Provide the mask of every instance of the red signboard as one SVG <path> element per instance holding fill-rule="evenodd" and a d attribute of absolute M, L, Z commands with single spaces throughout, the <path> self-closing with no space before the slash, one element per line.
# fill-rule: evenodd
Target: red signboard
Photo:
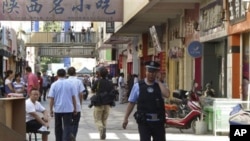
<path fill-rule="evenodd" d="M 118 65 L 119 69 L 122 69 L 122 64 L 123 58 L 122 60 L 123 56 L 124 55 L 119 55 L 119 61 L 118 59 L 119 67 Z"/>
<path fill-rule="evenodd" d="M 164 73 L 165 71 L 166 73 L 166 52 L 160 52 L 160 54 L 159 52 L 157 56 L 154 56 L 154 60 L 159 63 L 160 63 L 160 72 Z"/>
<path fill-rule="evenodd" d="M 123 0 L 110 0 L 106 1 L 100 0 L 38 0 L 2 0 L 0 3 L 1 10 L 0 11 L 0 20 L 17 21 L 75 21 L 123 21 Z"/>
<path fill-rule="evenodd" d="M 162 52 L 158 55 L 160 55 L 160 65 L 161 63 L 160 68 L 161 73 L 162 72 L 166 72 L 166 52 Z"/>

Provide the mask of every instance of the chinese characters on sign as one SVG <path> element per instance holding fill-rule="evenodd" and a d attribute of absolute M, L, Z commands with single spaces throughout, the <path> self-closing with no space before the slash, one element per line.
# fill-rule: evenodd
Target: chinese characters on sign
<path fill-rule="evenodd" d="M 115 27 L 114 26 L 114 22 L 106 22 L 106 33 L 114 33 Z"/>
<path fill-rule="evenodd" d="M 228 0 L 229 17 L 230 23 L 231 24 L 235 24 L 245 20 L 246 18 L 246 14 L 242 0 Z"/>
<path fill-rule="evenodd" d="M 67 20 L 80 21 L 123 21 L 123 0 L 24 0 L 2 0 L 0 3 L 0 20 L 31 21 L 29 20 L 52 21 L 63 21 Z"/>
<path fill-rule="evenodd" d="M 149 29 L 152 39 L 153 45 L 157 52 L 161 52 L 161 48 L 157 34 L 155 27 L 156 26 L 153 26 L 150 28 Z"/>
<path fill-rule="evenodd" d="M 202 23 L 200 25 L 201 31 L 205 32 L 211 29 L 221 26 L 223 23 L 223 21 L 222 21 L 224 17 L 223 12 L 223 8 L 221 3 L 222 1 L 220 0 L 218 1 L 214 1 L 216 2 L 211 3 L 205 7 L 200 10 L 201 15 L 200 13 L 200 15 L 202 20 Z"/>

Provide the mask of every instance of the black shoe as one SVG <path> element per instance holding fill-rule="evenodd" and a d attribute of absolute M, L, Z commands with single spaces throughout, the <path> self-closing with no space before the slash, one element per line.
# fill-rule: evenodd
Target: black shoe
<path fill-rule="evenodd" d="M 103 128 L 100 132 L 100 138 L 101 140 L 105 140 L 106 138 L 106 128 Z"/>

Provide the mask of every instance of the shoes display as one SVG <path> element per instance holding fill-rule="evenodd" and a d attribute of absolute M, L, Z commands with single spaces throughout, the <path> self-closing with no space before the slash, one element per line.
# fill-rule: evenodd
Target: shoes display
<path fill-rule="evenodd" d="M 38 128 L 38 132 L 42 134 L 50 134 L 50 131 L 46 128 L 48 127 L 42 126 L 39 130 Z"/>

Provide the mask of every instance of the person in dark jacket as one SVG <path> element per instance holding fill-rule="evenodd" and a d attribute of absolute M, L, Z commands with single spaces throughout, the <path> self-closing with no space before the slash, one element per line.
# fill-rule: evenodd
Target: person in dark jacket
<path fill-rule="evenodd" d="M 160 76 L 159 69 L 160 66 L 158 62 L 150 61 L 146 63 L 146 78 L 145 78 L 137 83 L 134 84 L 129 97 L 128 101 L 129 101 L 124 119 L 123 123 L 122 125 L 124 129 L 126 129 L 128 122 L 128 118 L 134 108 L 136 103 L 137 103 L 137 110 L 134 115 L 135 118 L 138 124 L 138 128 L 140 136 L 140 141 L 150 141 L 152 136 L 154 141 L 166 141 L 165 136 L 165 129 L 164 125 L 165 121 L 165 116 L 164 101 L 163 97 L 168 98 L 170 93 L 163 83 L 159 81 Z"/>
<path fill-rule="evenodd" d="M 97 127 L 99 131 L 100 135 L 100 139 L 102 139 L 102 140 L 106 139 L 106 130 L 107 120 L 109 115 L 111 103 L 106 103 L 108 104 L 94 105 L 94 120 Z M 92 91 L 96 93 L 96 95 L 100 94 L 104 92 L 110 92 L 113 90 L 113 86 L 112 82 L 107 79 L 108 72 L 106 68 L 104 67 L 99 67 L 97 71 L 97 78 L 98 78 L 94 83 L 94 84 L 91 89 Z"/>

